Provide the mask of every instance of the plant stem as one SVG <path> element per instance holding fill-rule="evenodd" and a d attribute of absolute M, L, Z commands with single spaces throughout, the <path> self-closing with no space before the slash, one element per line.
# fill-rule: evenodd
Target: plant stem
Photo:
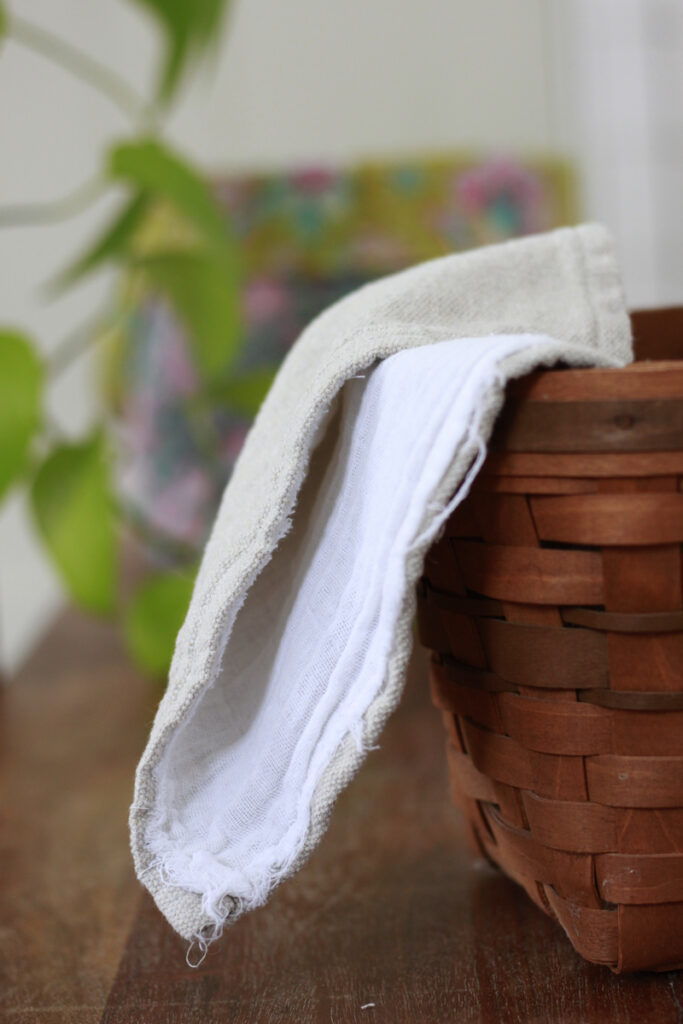
<path fill-rule="evenodd" d="M 94 203 L 107 189 L 107 184 L 102 175 L 98 174 L 90 178 L 68 194 L 58 199 L 44 202 L 11 204 L 0 207 L 0 228 L 13 227 L 26 227 L 57 223 L 78 215 Z"/>
<path fill-rule="evenodd" d="M 54 381 L 80 356 L 96 341 L 102 340 L 121 325 L 125 318 L 124 313 L 113 317 L 105 310 L 80 327 L 67 335 L 55 346 L 48 360 L 48 370 L 50 379 Z"/>
<path fill-rule="evenodd" d="M 51 32 L 20 16 L 12 15 L 9 24 L 9 36 L 18 43 L 58 65 L 79 79 L 86 82 L 117 107 L 125 116 L 136 124 L 148 120 L 154 111 L 137 92 L 131 88 L 124 78 Z"/>

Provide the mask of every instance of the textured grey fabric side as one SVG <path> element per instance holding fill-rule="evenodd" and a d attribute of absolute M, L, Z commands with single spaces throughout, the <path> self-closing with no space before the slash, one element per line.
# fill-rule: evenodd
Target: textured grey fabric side
<path fill-rule="evenodd" d="M 501 368 L 502 382 L 491 390 L 484 414 L 483 435 L 487 440 L 504 398 L 503 381 L 560 360 L 573 365 L 620 365 L 632 359 L 630 328 L 609 233 L 599 225 L 584 225 L 431 261 L 366 286 L 326 311 L 306 329 L 286 359 L 250 433 L 225 494 L 204 555 L 187 618 L 178 636 L 167 692 L 161 702 L 136 776 L 135 795 L 130 815 L 131 843 L 137 873 L 174 929 L 191 939 L 210 923 L 202 917 L 201 896 L 166 884 L 146 842 L 146 830 L 155 813 L 156 770 L 173 733 L 188 719 L 202 694 L 216 677 L 231 627 L 250 587 L 286 533 L 315 443 L 323 432 L 334 401 L 345 381 L 378 360 L 401 350 L 460 337 L 536 333 L 557 339 L 558 344 L 540 344 L 508 358 Z M 414 592 L 427 544 L 415 548 L 406 563 L 404 603 L 383 688 L 365 714 L 365 741 L 372 745 L 399 699 L 412 643 Z M 339 748 L 315 792 L 306 842 L 294 870 L 306 859 L 324 832 L 334 801 L 358 769 L 363 758 L 350 737 Z M 477 451 L 461 451 L 443 480 L 435 501 L 444 505 L 457 488 Z M 434 511 L 425 512 L 424 529 L 432 519 Z"/>

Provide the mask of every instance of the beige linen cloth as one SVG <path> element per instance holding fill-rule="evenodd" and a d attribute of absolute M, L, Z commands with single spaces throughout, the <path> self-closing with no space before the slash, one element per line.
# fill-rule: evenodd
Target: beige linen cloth
<path fill-rule="evenodd" d="M 202 561 L 188 615 L 178 637 L 169 682 L 138 769 L 129 825 L 136 872 L 174 929 L 203 949 L 242 913 L 266 901 L 273 888 L 302 864 L 324 833 L 334 801 L 353 776 L 400 698 L 411 645 L 415 587 L 427 552 L 454 501 L 462 500 L 479 466 L 508 381 L 542 365 L 622 365 L 632 358 L 630 328 L 610 236 L 601 225 L 583 225 L 427 262 L 364 287 L 324 312 L 305 330 L 286 359 L 248 437 L 225 494 Z M 361 584 L 378 606 L 367 610 L 349 583 L 362 570 Z"/>

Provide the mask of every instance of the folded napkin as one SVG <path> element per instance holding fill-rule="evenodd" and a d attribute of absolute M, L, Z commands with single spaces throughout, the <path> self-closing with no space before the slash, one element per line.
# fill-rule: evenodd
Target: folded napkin
<path fill-rule="evenodd" d="M 186 620 L 179 634 L 168 685 L 138 769 L 130 822 L 136 873 L 176 931 L 203 948 L 240 914 L 265 902 L 274 887 L 300 867 L 323 834 L 335 799 L 354 774 L 399 700 L 412 641 L 415 589 L 426 553 L 455 505 L 463 500 L 482 462 L 507 381 L 542 365 L 621 365 L 632 359 L 630 329 L 609 234 L 600 225 L 584 225 L 431 261 L 366 286 L 321 314 L 303 333 L 285 361 L 249 435 L 225 494 L 206 548 Z"/>

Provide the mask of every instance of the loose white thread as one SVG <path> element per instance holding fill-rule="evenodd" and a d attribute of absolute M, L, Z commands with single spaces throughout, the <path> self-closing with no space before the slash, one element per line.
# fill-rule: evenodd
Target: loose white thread
<path fill-rule="evenodd" d="M 198 937 L 191 941 L 186 953 L 186 962 L 188 966 L 193 969 L 199 968 L 202 964 L 207 956 L 209 943 Z M 196 946 L 200 951 L 200 955 L 196 961 L 192 961 L 191 956 L 192 952 Z"/>

